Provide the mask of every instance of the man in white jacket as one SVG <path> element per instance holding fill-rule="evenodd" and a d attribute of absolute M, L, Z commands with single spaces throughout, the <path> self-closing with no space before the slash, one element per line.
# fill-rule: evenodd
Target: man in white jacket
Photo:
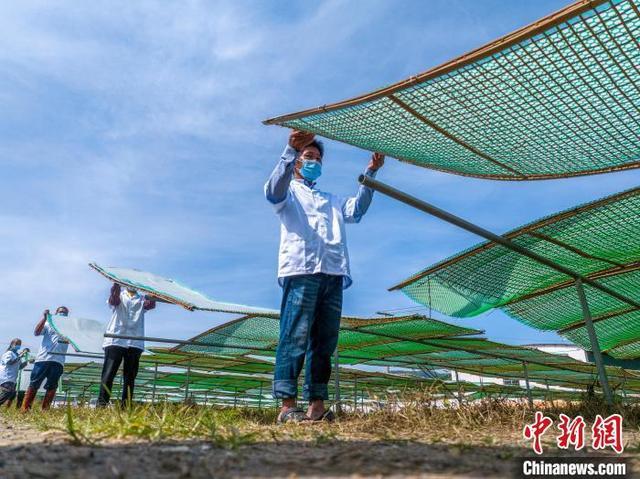
<path fill-rule="evenodd" d="M 331 373 L 331 357 L 337 345 L 342 306 L 343 290 L 351 285 L 345 223 L 358 223 L 366 212 L 372 200 L 373 190 L 360 185 L 356 196 L 344 199 L 316 189 L 316 181 L 321 173 L 325 147 L 311 133 L 292 131 L 288 144 L 265 186 L 265 196 L 273 206 L 281 224 L 281 237 L 279 259 L 278 280 L 283 289 L 280 325 L 280 337 L 276 355 L 273 389 L 274 396 L 282 401 L 282 408 L 278 418 L 279 422 L 311 420 L 332 420 L 332 413 L 324 409 L 324 401 L 328 399 L 328 384 Z M 306 365 L 303 398 L 310 403 L 306 412 L 296 406 L 298 378 L 306 358 Z M 374 153 L 364 174 L 373 177 L 384 162 L 383 154 Z"/>

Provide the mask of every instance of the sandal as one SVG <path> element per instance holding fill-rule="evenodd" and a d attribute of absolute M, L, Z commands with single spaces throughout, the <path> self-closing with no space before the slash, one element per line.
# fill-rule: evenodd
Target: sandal
<path fill-rule="evenodd" d="M 298 423 L 311 420 L 306 414 L 305 411 L 300 408 L 295 408 L 291 408 L 279 414 L 277 420 L 277 424 L 283 424 L 291 422 Z"/>
<path fill-rule="evenodd" d="M 319 422 L 323 421 L 328 422 L 334 422 L 336 418 L 334 413 L 331 409 L 327 409 L 319 418 L 315 419 L 309 419 L 315 422 Z"/>

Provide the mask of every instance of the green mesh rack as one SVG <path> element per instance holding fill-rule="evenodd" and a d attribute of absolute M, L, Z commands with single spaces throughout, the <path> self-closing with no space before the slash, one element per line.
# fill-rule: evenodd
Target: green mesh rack
<path fill-rule="evenodd" d="M 523 362 L 528 364 L 529 376 L 532 381 L 548 382 L 554 385 L 569 387 L 582 387 L 596 382 L 596 372 L 594 366 L 563 355 L 550 354 L 536 349 L 503 344 L 476 337 L 481 331 L 462 327 L 418 315 L 400 317 L 359 319 L 355 318 L 343 318 L 338 344 L 340 367 L 364 365 L 405 368 L 422 370 L 449 369 L 481 375 L 503 377 L 523 377 Z M 273 360 L 279 337 L 279 321 L 275 318 L 249 315 L 215 327 L 193 338 L 204 345 L 182 345 L 172 348 L 173 352 L 238 356 L 236 357 L 259 356 Z M 611 367 L 607 369 L 612 384 L 617 385 L 626 381 L 624 369 Z"/>
<path fill-rule="evenodd" d="M 573 279 L 497 244 L 485 242 L 424 270 L 391 289 L 400 289 L 412 299 L 448 315 L 458 317 L 472 317 L 494 308 L 502 308 L 511 316 L 537 329 L 557 331 L 566 338 L 588 350 L 590 343 L 584 325 L 582 312 Z M 553 215 L 510 232 L 504 235 L 515 243 L 604 285 L 631 299 L 640 297 L 640 187 L 636 188 Z M 640 310 L 585 284 L 585 290 L 601 349 L 613 356 L 626 359 L 640 357 Z"/>
<path fill-rule="evenodd" d="M 264 124 L 275 124 L 311 132 L 372 151 L 378 151 L 415 165 L 467 176 L 505 180 L 526 180 L 564 177 L 635 168 L 640 164 L 640 13 L 637 0 L 580 0 L 553 14 L 460 57 L 396 84 L 349 100 L 267 120 Z"/>

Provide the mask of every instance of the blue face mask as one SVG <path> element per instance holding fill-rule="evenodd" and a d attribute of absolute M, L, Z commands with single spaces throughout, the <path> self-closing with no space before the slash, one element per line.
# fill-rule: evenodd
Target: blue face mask
<path fill-rule="evenodd" d="M 16 352 L 16 353 L 20 350 L 21 346 L 19 345 L 14 345 L 12 349 L 12 351 Z"/>
<path fill-rule="evenodd" d="M 319 161 L 311 160 L 303 160 L 303 165 L 300 169 L 300 173 L 305 180 L 312 182 L 316 181 L 321 175 L 322 171 L 322 165 Z"/>

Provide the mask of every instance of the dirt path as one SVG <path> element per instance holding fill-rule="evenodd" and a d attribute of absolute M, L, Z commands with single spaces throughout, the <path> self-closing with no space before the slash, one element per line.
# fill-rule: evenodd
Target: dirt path
<path fill-rule="evenodd" d="M 158 443 L 111 442 L 95 447 L 71 445 L 62 433 L 52 432 L 41 433 L 25 427 L 16 427 L 0 420 L 0 478 L 16 478 L 148 478 L 328 477 L 514 477 L 518 457 L 528 455 L 529 451 L 520 447 L 486 446 L 465 447 L 411 442 L 355 441 L 330 441 L 320 444 L 299 442 L 263 443 L 239 447 L 233 450 L 221 449 L 201 441 L 192 442 Z"/>

